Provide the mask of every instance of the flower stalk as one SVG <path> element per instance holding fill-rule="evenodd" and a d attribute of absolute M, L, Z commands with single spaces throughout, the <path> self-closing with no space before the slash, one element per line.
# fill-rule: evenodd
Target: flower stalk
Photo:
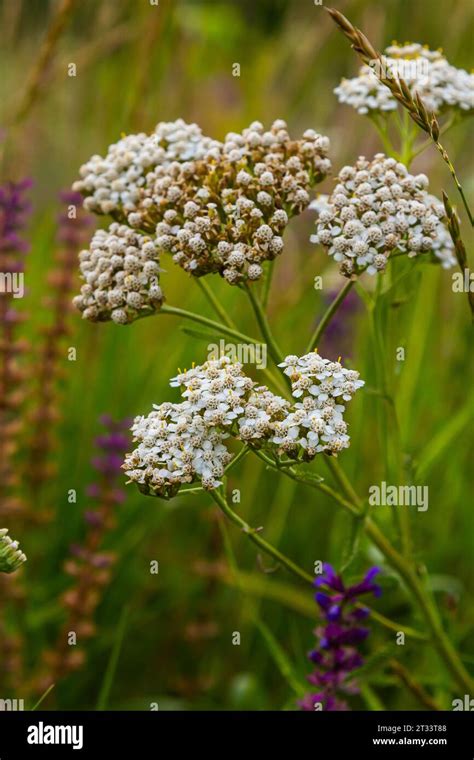
<path fill-rule="evenodd" d="M 220 490 L 215 489 L 209 492 L 212 498 L 226 516 L 248 536 L 249 540 L 255 544 L 262 550 L 281 564 L 290 572 L 301 580 L 312 583 L 314 578 L 308 573 L 297 565 L 279 550 L 274 547 L 261 536 L 258 529 L 252 527 L 231 508 L 227 500 Z"/>
<path fill-rule="evenodd" d="M 262 304 L 258 296 L 254 291 L 251 286 L 245 283 L 244 289 L 249 299 L 262 335 L 266 341 L 271 356 L 276 365 L 277 365 L 283 361 L 283 355 L 274 337 Z"/>

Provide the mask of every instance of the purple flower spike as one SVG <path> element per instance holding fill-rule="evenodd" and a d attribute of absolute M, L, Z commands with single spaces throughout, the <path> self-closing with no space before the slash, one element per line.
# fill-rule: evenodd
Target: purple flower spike
<path fill-rule="evenodd" d="M 28 249 L 28 245 L 21 235 L 22 230 L 25 224 L 25 220 L 31 209 L 31 204 L 24 197 L 25 192 L 30 189 L 32 182 L 29 178 L 16 183 L 10 181 L 0 187 L 0 253 L 5 253 L 9 254 L 16 253 L 26 253 Z"/>
<path fill-rule="evenodd" d="M 373 593 L 377 597 L 379 597 L 381 593 L 381 589 L 378 584 L 372 583 L 372 579 L 380 572 L 380 568 L 376 567 L 372 567 L 368 572 L 362 582 L 349 588 L 348 591 L 351 597 L 361 595 L 365 593 Z"/>
<path fill-rule="evenodd" d="M 357 648 L 368 637 L 370 630 L 360 625 L 360 621 L 368 618 L 371 610 L 359 604 L 359 597 L 370 592 L 379 597 L 382 588 L 372 581 L 381 570 L 377 567 L 369 569 L 362 581 L 346 588 L 341 576 L 337 574 L 331 565 L 323 564 L 324 573 L 315 580 L 314 584 L 318 590 L 315 597 L 325 624 L 316 628 L 315 633 L 318 640 L 317 647 L 307 655 L 316 668 L 308 677 L 309 682 L 319 688 L 318 692 L 306 695 L 299 704 L 302 710 L 349 710 L 349 705 L 341 696 L 358 693 L 357 686 L 352 677 L 353 672 L 362 666 L 363 659 Z"/>
<path fill-rule="evenodd" d="M 338 620 L 340 618 L 341 614 L 341 609 L 340 605 L 336 604 L 332 604 L 334 605 L 331 605 L 327 612 L 327 616 L 329 620 L 334 621 Z"/>
<path fill-rule="evenodd" d="M 360 299 L 355 291 L 350 291 L 344 299 L 335 316 L 330 322 L 325 331 L 320 346 L 320 353 L 323 355 L 335 360 L 341 355 L 345 357 L 351 357 L 355 335 L 356 319 L 360 310 Z M 325 301 L 327 307 L 331 303 L 337 294 L 338 290 L 332 290 L 327 293 Z"/>
<path fill-rule="evenodd" d="M 96 471 L 102 475 L 110 485 L 113 485 L 114 481 L 122 472 L 121 466 L 123 462 L 123 458 L 129 444 L 128 428 L 130 423 L 128 419 L 116 422 L 108 415 L 101 415 L 100 420 L 101 424 L 106 428 L 106 432 L 99 435 L 96 439 L 95 443 L 100 453 L 92 459 L 92 465 Z M 120 496 L 117 490 L 114 496 L 115 502 L 120 503 Z"/>
<path fill-rule="evenodd" d="M 91 461 L 93 467 L 97 474 L 97 478 L 86 487 L 86 493 L 88 497 L 98 503 L 99 509 L 85 511 L 84 518 L 87 524 L 92 527 L 101 527 L 105 524 L 104 519 L 104 511 L 110 510 L 124 502 L 125 498 L 124 490 L 117 485 L 122 475 L 122 464 L 124 456 L 129 444 L 128 431 L 130 423 L 128 418 L 118 422 L 114 421 L 109 415 L 102 415 L 99 420 L 107 430 L 97 437 L 95 441 L 98 451 Z"/>
<path fill-rule="evenodd" d="M 317 592 L 315 596 L 315 599 L 319 605 L 323 610 L 327 610 L 329 608 L 331 600 L 331 597 L 326 594 L 322 592 Z"/>

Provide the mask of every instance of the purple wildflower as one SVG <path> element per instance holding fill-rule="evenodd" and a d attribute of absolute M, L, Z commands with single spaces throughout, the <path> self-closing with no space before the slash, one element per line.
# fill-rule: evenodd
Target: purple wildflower
<path fill-rule="evenodd" d="M 24 194 L 32 185 L 32 180 L 27 178 L 19 182 L 8 182 L 0 187 L 0 253 L 26 253 L 28 250 L 28 245 L 21 235 L 22 230 L 25 226 L 26 218 L 31 209 L 31 204 L 25 199 Z"/>
<path fill-rule="evenodd" d="M 102 415 L 98 420 L 105 427 L 105 432 L 96 437 L 95 442 L 98 453 L 92 458 L 91 463 L 99 476 L 98 480 L 89 484 L 85 490 L 90 499 L 98 501 L 101 506 L 97 511 L 86 511 L 85 518 L 89 526 L 102 526 L 108 522 L 106 516 L 112 507 L 123 503 L 125 496 L 123 489 L 117 487 L 117 480 L 122 474 L 122 465 L 124 456 L 129 444 L 129 438 L 128 434 L 131 421 L 128 417 L 121 421 L 114 421 L 110 415 Z M 105 507 L 105 514 L 102 513 Z"/>
<path fill-rule="evenodd" d="M 324 564 L 324 573 L 313 582 L 317 589 L 315 599 L 321 611 L 325 624 L 317 627 L 314 633 L 318 639 L 318 646 L 308 654 L 308 658 L 317 666 L 307 680 L 318 690 L 305 696 L 299 706 L 304 710 L 324 709 L 328 711 L 349 710 L 348 703 L 339 696 L 357 693 L 357 689 L 351 674 L 363 664 L 363 659 L 356 647 L 369 636 L 370 630 L 359 623 L 369 617 L 369 608 L 360 605 L 359 597 L 370 592 L 379 597 L 382 589 L 373 581 L 380 569 L 376 567 L 371 568 L 360 583 L 346 587 L 341 576 L 336 573 L 330 564 Z"/>
<path fill-rule="evenodd" d="M 105 480 L 109 482 L 109 486 L 113 484 L 115 478 L 122 473 L 122 469 L 123 457 L 129 443 L 128 429 L 129 429 L 131 422 L 129 418 L 119 422 L 114 422 L 109 415 L 104 415 L 99 419 L 106 429 L 106 433 L 99 435 L 95 441 L 96 446 L 100 451 L 99 455 L 95 456 L 92 460 L 92 465 L 97 472 L 104 476 Z M 94 483 L 89 486 L 90 491 L 94 491 Z"/>
<path fill-rule="evenodd" d="M 62 359 L 64 352 L 64 341 L 71 331 L 69 320 L 71 310 L 70 295 L 75 286 L 75 272 L 78 253 L 88 236 L 87 228 L 93 221 L 82 209 L 81 197 L 69 191 L 64 191 L 59 194 L 62 206 L 57 218 L 58 222 L 54 255 L 54 265 L 47 275 L 49 291 L 44 299 L 44 304 L 48 309 L 48 323 L 41 327 L 41 341 L 39 341 L 36 359 L 36 402 L 30 416 L 31 437 L 30 446 L 30 460 L 28 470 L 28 481 L 36 502 L 41 501 L 43 489 L 54 471 L 56 465 L 51 456 L 57 443 L 57 424 L 61 416 L 60 405 L 60 395 Z"/>
<path fill-rule="evenodd" d="M 100 453 L 92 460 L 92 465 L 99 475 L 96 482 L 89 485 L 86 490 L 88 497 L 95 502 L 94 508 L 85 510 L 84 519 L 86 527 L 83 544 L 73 544 L 70 548 L 70 555 L 64 569 L 74 580 L 74 584 L 63 597 L 63 603 L 69 610 L 69 616 L 65 624 L 65 630 L 82 630 L 84 635 L 92 635 L 95 629 L 93 618 L 96 607 L 99 602 L 104 588 L 109 581 L 116 554 L 103 551 L 102 545 L 107 534 L 115 525 L 115 507 L 123 501 L 125 493 L 116 486 L 122 471 L 115 459 L 122 460 L 129 441 L 123 432 L 130 427 L 130 419 L 116 422 L 109 415 L 99 418 L 107 431 L 95 440 Z M 52 665 L 52 677 L 58 677 L 59 673 L 67 673 L 82 665 L 85 656 L 83 652 L 79 659 L 69 657 L 66 647 L 62 646 L 53 654 L 47 652 L 47 656 Z M 62 633 L 61 640 L 65 640 Z"/>
<path fill-rule="evenodd" d="M 354 320 L 360 308 L 360 302 L 358 296 L 352 289 L 345 297 L 339 308 L 334 316 L 327 326 L 318 348 L 321 354 L 335 360 L 339 356 L 350 357 L 352 344 L 354 337 Z M 337 290 L 331 290 L 325 298 L 326 305 L 328 306 L 336 296 L 338 292 Z"/>
<path fill-rule="evenodd" d="M 19 182 L 6 182 L 0 186 L 0 270 L 5 276 L 0 292 L 0 365 L 2 369 L 0 376 L 0 512 L 4 515 L 14 513 L 26 512 L 26 506 L 16 493 L 19 482 L 18 469 L 15 465 L 15 459 L 18 452 L 23 418 L 21 412 L 25 397 L 24 386 L 26 371 L 22 358 L 28 348 L 27 342 L 17 336 L 18 328 L 25 319 L 25 313 L 16 309 L 13 289 L 14 275 L 23 273 L 24 267 L 24 256 L 29 247 L 23 236 L 24 229 L 31 204 L 26 198 L 26 192 L 31 185 L 31 180 L 26 179 Z M 12 279 L 12 287 L 8 287 L 8 274 Z"/>

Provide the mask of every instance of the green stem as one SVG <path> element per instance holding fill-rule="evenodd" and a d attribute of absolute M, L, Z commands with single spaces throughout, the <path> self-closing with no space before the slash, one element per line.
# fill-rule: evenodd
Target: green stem
<path fill-rule="evenodd" d="M 374 125 L 380 137 L 386 152 L 389 156 L 396 158 L 397 161 L 400 160 L 400 156 L 395 150 L 388 136 L 386 125 L 382 126 L 378 121 L 374 114 L 369 113 L 368 116 Z"/>
<path fill-rule="evenodd" d="M 372 607 L 370 607 L 370 617 L 384 627 L 397 633 L 402 632 L 409 637 L 421 641 L 428 641 L 429 638 L 426 633 L 392 620 L 379 612 Z M 360 607 L 364 607 L 366 604 L 360 604 Z"/>
<path fill-rule="evenodd" d="M 128 606 L 124 606 L 115 632 L 115 637 L 106 670 L 97 701 L 96 710 L 101 711 L 106 710 L 115 675 L 121 652 L 129 615 L 130 610 Z"/>
<path fill-rule="evenodd" d="M 157 316 L 161 314 L 178 316 L 209 327 L 218 333 L 226 334 L 234 338 L 238 341 L 244 343 L 258 345 L 266 345 L 254 338 L 244 334 L 235 329 L 198 314 L 164 304 L 157 313 Z M 282 395 L 287 395 L 287 388 L 281 381 L 280 377 L 276 377 L 267 367 L 261 370 L 277 388 Z"/>
<path fill-rule="evenodd" d="M 225 468 L 224 473 L 226 474 L 238 464 L 245 455 L 249 453 L 250 449 L 247 445 L 244 445 Z"/>
<path fill-rule="evenodd" d="M 464 667 L 456 651 L 452 645 L 443 628 L 437 608 L 410 564 L 391 544 L 377 525 L 370 517 L 364 517 L 364 529 L 367 535 L 383 555 L 391 567 L 396 570 L 418 603 L 421 611 L 430 630 L 433 644 L 449 670 L 458 686 L 470 693 L 474 688 L 474 683 Z M 362 517 L 360 510 L 361 499 L 357 495 L 338 464 L 334 469 L 340 484 L 348 498 L 352 500 L 351 494 L 356 494 L 356 503 L 351 503 L 351 512 Z M 290 474 L 289 469 L 285 468 L 281 470 L 284 474 L 321 491 L 321 483 L 306 480 L 296 472 Z M 277 465 L 273 464 L 274 470 L 279 470 Z M 333 461 L 331 467 L 335 466 Z M 332 495 L 330 488 L 328 492 Z M 340 498 L 336 499 L 340 503 Z"/>
<path fill-rule="evenodd" d="M 193 278 L 196 280 L 197 284 L 213 308 L 218 317 L 222 320 L 222 322 L 230 328 L 235 330 L 236 326 L 232 319 L 229 316 L 227 312 L 218 299 L 211 288 L 206 281 L 204 277 L 200 278 Z"/>
<path fill-rule="evenodd" d="M 437 608 L 417 576 L 404 557 L 395 550 L 375 523 L 369 517 L 365 523 L 365 529 L 368 536 L 384 555 L 388 562 L 398 573 L 404 581 L 419 605 L 420 609 L 431 632 L 432 641 L 442 659 L 459 687 L 471 694 L 474 687 L 473 681 L 465 669 L 458 655 L 445 632 Z"/>
<path fill-rule="evenodd" d="M 250 286 L 244 283 L 243 288 L 247 294 L 251 304 L 258 324 L 261 332 L 268 346 L 272 358 L 276 365 L 280 364 L 283 360 L 283 355 L 273 336 L 268 320 L 261 303 L 258 297 Z"/>
<path fill-rule="evenodd" d="M 403 108 L 403 120 L 401 120 L 402 129 L 401 130 L 401 136 L 402 140 L 401 143 L 400 160 L 408 169 L 413 159 L 413 144 L 418 133 L 417 129 L 413 124 L 407 111 Z"/>
<path fill-rule="evenodd" d="M 31 711 L 35 711 L 42 703 L 44 701 L 55 686 L 54 682 L 46 690 L 41 696 L 36 703 L 31 709 Z"/>
<path fill-rule="evenodd" d="M 439 140 L 441 133 L 436 137 L 430 133 L 430 138 L 446 164 L 454 181 L 460 195 L 471 225 L 474 226 L 474 220 L 462 186 L 457 176 L 454 166 L 451 161 L 447 152 Z M 403 149 L 400 159 L 408 167 L 412 160 L 421 151 L 412 152 L 413 143 L 416 138 L 415 132 L 409 133 L 408 128 L 403 137 Z M 407 110 L 404 107 L 404 116 L 406 113 L 406 119 L 410 118 Z"/>
<path fill-rule="evenodd" d="M 327 456 L 325 459 L 327 465 L 334 477 L 336 481 L 346 495 L 350 503 L 356 506 L 360 513 L 361 513 L 363 505 L 363 500 L 359 497 L 342 468 L 340 466 L 336 458 L 332 456 Z"/>
<path fill-rule="evenodd" d="M 432 144 L 432 139 L 428 138 L 420 144 L 416 150 L 412 154 L 412 160 L 421 153 L 428 147 Z M 444 135 L 456 122 L 456 118 L 453 116 L 447 121 L 440 131 L 440 136 Z"/>
<path fill-rule="evenodd" d="M 287 568 L 294 575 L 308 583 L 312 584 L 314 579 L 311 575 L 297 565 L 290 559 L 260 536 L 256 529 L 249 526 L 247 522 L 234 512 L 221 492 L 217 490 L 211 490 L 210 494 L 216 503 L 227 517 L 245 533 L 252 542 Z"/>
<path fill-rule="evenodd" d="M 385 475 L 389 482 L 400 482 L 404 477 L 401 455 L 400 429 L 396 407 L 389 389 L 384 335 L 386 331 L 386 321 L 384 317 L 384 302 L 382 298 L 382 277 L 379 273 L 377 280 L 376 298 L 373 307 L 369 309 L 369 319 L 373 344 L 373 350 L 376 370 L 377 384 L 382 396 L 378 406 L 378 412 L 380 417 L 381 441 L 381 446 L 384 455 Z M 413 552 L 413 543 L 411 533 L 410 515 L 408 510 L 395 510 L 394 515 L 396 527 L 399 533 L 403 552 L 407 558 L 411 559 Z M 383 275 L 384 279 L 391 276 L 391 269 Z"/>
<path fill-rule="evenodd" d="M 305 353 L 310 353 L 313 349 L 317 350 L 319 342 L 326 328 L 339 307 L 354 284 L 355 280 L 349 280 L 342 288 L 329 306 L 317 326 L 307 346 Z"/>
<path fill-rule="evenodd" d="M 436 711 L 442 710 L 436 701 L 432 699 L 432 698 L 419 683 L 412 678 L 410 671 L 394 658 L 390 662 L 390 666 L 397 677 L 423 706 L 429 710 Z"/>
<path fill-rule="evenodd" d="M 335 491 L 321 480 L 309 479 L 303 474 L 298 472 L 285 464 L 285 466 L 267 456 L 262 450 L 254 449 L 254 453 L 271 468 L 278 471 L 284 471 L 286 476 L 300 483 L 310 485 L 318 490 L 334 499 L 338 503 L 347 511 L 354 516 L 359 517 L 363 516 L 361 510 L 350 501 L 345 500 L 337 491 Z"/>
<path fill-rule="evenodd" d="M 179 316 L 206 326 L 211 328 L 217 332 L 225 334 L 230 336 L 241 342 L 257 344 L 261 344 L 261 342 L 243 333 L 238 330 L 227 325 L 222 324 L 199 314 L 175 307 L 164 304 L 156 315 L 165 314 Z"/>

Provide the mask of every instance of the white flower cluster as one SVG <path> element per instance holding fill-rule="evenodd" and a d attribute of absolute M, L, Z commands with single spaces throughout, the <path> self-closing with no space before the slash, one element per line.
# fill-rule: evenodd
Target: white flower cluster
<path fill-rule="evenodd" d="M 276 120 L 267 132 L 261 123 L 255 122 L 241 133 L 228 133 L 223 143 L 205 137 L 198 126 L 179 121 L 158 124 L 153 135 L 129 135 L 110 147 L 106 157 L 94 156 L 80 169 L 81 179 L 72 186 L 85 195 L 84 207 L 94 212 L 111 214 L 115 220 L 152 237 L 159 250 L 172 253 L 173 261 L 195 276 L 218 272 L 231 284 L 261 278 L 263 261 L 273 259 L 283 251 L 282 235 L 290 217 L 301 212 L 310 202 L 309 189 L 327 175 L 331 167 L 328 157 L 329 139 L 308 129 L 300 140 L 291 140 L 284 121 Z M 89 311 L 84 308 L 85 318 L 94 318 Z"/>
<path fill-rule="evenodd" d="M 340 272 L 349 278 L 366 270 L 370 275 L 384 270 L 390 255 L 395 249 L 412 257 L 425 252 L 432 252 L 446 268 L 454 263 L 452 242 L 441 220 L 445 217 L 443 205 L 427 193 L 428 179 L 422 174 L 412 176 L 404 165 L 382 154 L 377 154 L 371 162 L 361 156 L 354 166 L 344 166 L 339 173 L 338 181 L 330 197 L 323 197 L 311 206 L 318 214 L 316 234 L 311 236 L 311 242 L 322 244 L 334 260 L 341 263 Z"/>
<path fill-rule="evenodd" d="M 261 439 L 269 436 L 272 429 L 272 423 L 283 416 L 289 408 L 289 403 L 282 398 L 275 395 L 264 386 L 259 386 L 250 378 L 244 374 L 242 364 L 230 360 L 226 355 L 216 360 L 211 360 L 173 378 L 170 382 L 170 386 L 183 388 L 182 394 L 192 411 L 202 413 L 206 423 L 215 426 L 224 427 L 246 441 Z"/>
<path fill-rule="evenodd" d="M 9 573 L 13 572 L 19 568 L 26 560 L 26 555 L 20 550 L 18 541 L 12 540 L 8 533 L 8 529 L 0 529 L 0 572 Z"/>
<path fill-rule="evenodd" d="M 131 481 L 136 482 L 144 491 L 167 498 L 175 494 L 181 485 L 199 480 L 207 490 L 218 486 L 226 465 L 232 457 L 222 442 L 231 434 L 246 441 L 257 443 L 270 434 L 272 420 L 283 416 L 289 404 L 265 388 L 256 388 L 257 384 L 243 373 L 242 365 L 224 356 L 179 374 L 169 382 L 171 386 L 180 388 L 184 400 L 178 404 L 165 403 L 158 406 L 146 417 L 137 417 L 131 430 L 139 444 L 134 451 L 126 456 L 124 468 Z"/>
<path fill-rule="evenodd" d="M 288 414 L 290 406 L 286 400 L 280 397 L 275 395 L 264 386 L 257 386 L 250 395 L 248 401 L 242 414 L 238 420 L 238 438 L 246 442 L 255 444 L 256 441 L 267 440 L 272 444 L 275 427 L 284 416 Z"/>
<path fill-rule="evenodd" d="M 209 160 L 181 166 L 170 181 L 170 172 L 162 174 L 155 185 L 154 207 L 170 206 L 163 223 L 157 225 L 158 243 L 173 254 L 174 261 L 192 274 L 198 276 L 217 271 L 232 285 L 245 279 L 256 280 L 262 275 L 262 262 L 273 259 L 283 251 L 282 234 L 291 216 L 298 214 L 310 203 L 309 189 L 329 172 L 331 165 L 327 155 L 330 140 L 308 129 L 300 140 L 291 141 L 285 121 L 277 120 L 267 132 L 260 122 L 254 122 L 240 134 L 228 133 L 219 154 L 215 151 Z"/>
<path fill-rule="evenodd" d="M 157 310 L 163 302 L 163 296 L 159 281 L 160 270 L 156 243 L 148 237 L 140 234 L 124 225 L 115 222 L 106 230 L 99 230 L 93 235 L 89 250 L 84 250 L 79 253 L 80 271 L 85 283 L 81 288 L 81 294 L 73 298 L 73 303 L 82 313 L 83 318 L 93 321 L 111 320 L 120 324 L 128 323 L 145 313 L 150 313 Z"/>
<path fill-rule="evenodd" d="M 294 410 L 274 426 L 275 432 L 271 440 L 280 450 L 291 456 L 297 455 L 301 447 L 304 452 L 304 459 L 312 459 L 318 453 L 322 451 L 336 455 L 343 449 L 348 447 L 350 439 L 347 433 L 347 424 L 342 417 L 346 406 L 340 401 L 350 401 L 357 390 L 364 385 L 364 381 L 360 380 L 358 371 L 344 369 L 339 362 L 332 362 L 319 356 L 315 351 L 301 357 L 288 356 L 280 366 L 284 368 L 284 373 L 290 377 L 293 396 L 299 400 L 294 406 Z"/>
<path fill-rule="evenodd" d="M 165 403 L 157 407 L 146 417 L 137 417 L 131 429 L 139 446 L 131 453 L 126 455 L 124 468 L 131 481 L 136 482 L 143 492 L 167 498 L 176 494 L 182 484 L 200 480 L 204 488 L 210 489 L 218 486 L 226 465 L 233 458 L 223 442 L 229 435 L 206 424 L 202 416 L 191 411 L 185 403 L 177 404 Z"/>
<path fill-rule="evenodd" d="M 155 407 L 147 417 L 136 417 L 132 430 L 137 447 L 126 456 L 123 467 L 131 481 L 136 482 L 142 491 L 167 498 L 176 494 L 182 484 L 200 481 L 206 490 L 219 486 L 226 466 L 232 458 L 224 443 L 230 435 L 256 448 L 264 447 L 272 453 L 285 453 L 293 459 L 300 455 L 308 461 L 321 452 L 336 454 L 349 445 L 347 426 L 343 419 L 344 405 L 341 401 L 349 401 L 357 389 L 363 385 L 357 372 L 344 369 L 340 363 L 323 359 L 315 352 L 302 357 L 288 356 L 282 366 L 291 379 L 293 396 L 300 400 L 293 405 L 245 375 L 241 364 L 232 362 L 225 356 L 183 372 L 171 380 L 171 386 L 180 388 L 183 401 L 177 404 L 167 402 Z"/>
<path fill-rule="evenodd" d="M 129 213 L 135 210 L 141 197 L 141 190 L 147 184 L 147 180 L 157 166 L 166 167 L 173 162 L 183 162 L 203 158 L 218 143 L 203 135 L 201 129 L 195 124 L 188 124 L 180 118 L 174 122 L 160 122 L 152 134 L 139 133 L 125 136 L 116 143 L 110 145 L 106 157 L 95 155 L 79 169 L 81 179 L 74 183 L 73 189 L 85 195 L 84 208 L 98 214 L 113 214 L 118 212 L 123 222 Z"/>
<path fill-rule="evenodd" d="M 404 79 L 413 95 L 418 93 L 429 110 L 440 114 L 453 107 L 463 113 L 471 111 L 474 107 L 474 75 L 450 65 L 447 60 L 440 51 L 432 51 L 418 43 L 411 43 L 403 45 L 394 44 L 386 49 L 382 62 L 386 70 L 384 73 Z M 340 102 L 350 105 L 362 114 L 391 111 L 397 109 L 397 102 L 387 87 L 381 83 L 370 66 L 364 65 L 360 69 L 357 77 L 343 80 L 334 91 Z M 373 65 L 380 65 L 376 60 Z"/>

